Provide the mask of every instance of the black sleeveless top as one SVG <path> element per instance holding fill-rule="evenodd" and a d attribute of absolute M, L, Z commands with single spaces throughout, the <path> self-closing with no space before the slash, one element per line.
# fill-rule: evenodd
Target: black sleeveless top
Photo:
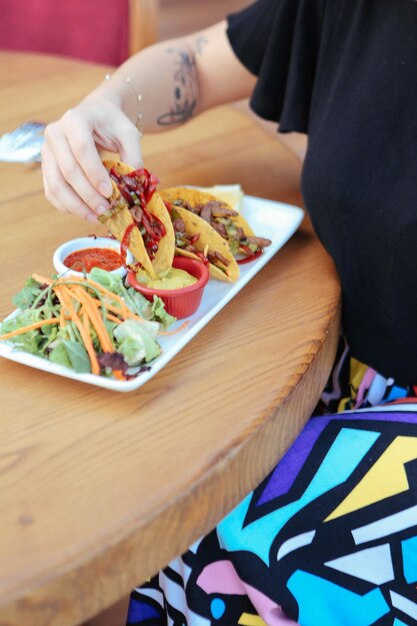
<path fill-rule="evenodd" d="M 393 376 L 400 385 L 417 384 L 417 2 L 413 0 L 260 0 L 244 10 L 228 17 L 228 37 L 237 57 L 258 79 L 251 101 L 252 108 L 260 117 L 280 123 L 280 132 L 297 131 L 308 133 L 309 139 L 302 179 L 303 198 L 317 234 L 334 260 L 342 284 L 344 332 L 354 356 L 386 376 Z"/>

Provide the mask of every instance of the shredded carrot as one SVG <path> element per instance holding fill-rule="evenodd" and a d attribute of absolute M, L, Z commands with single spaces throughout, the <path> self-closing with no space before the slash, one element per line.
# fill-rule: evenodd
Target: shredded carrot
<path fill-rule="evenodd" d="M 69 290 L 76 299 L 82 303 L 86 314 L 87 314 L 96 332 L 100 342 L 103 352 L 114 353 L 114 347 L 110 337 L 102 319 L 91 297 L 81 286 L 73 286 Z M 119 380 L 125 380 L 125 377 L 121 371 L 113 369 L 113 375 Z"/>
<path fill-rule="evenodd" d="M 123 312 L 121 308 L 110 304 L 106 302 L 105 305 L 106 310 L 110 311 L 117 314 L 121 315 L 124 317 L 126 317 L 132 314 L 131 312 L 127 311 L 125 315 Z M 92 298 L 93 302 L 100 307 L 102 307 L 102 304 L 100 300 L 96 298 Z"/>
<path fill-rule="evenodd" d="M 59 291 L 60 290 L 54 290 L 55 293 L 61 305 L 60 318 L 60 326 L 61 328 L 65 326 L 65 315 L 66 309 L 65 304 Z"/>
<path fill-rule="evenodd" d="M 75 299 L 82 303 L 94 327 L 100 342 L 103 351 L 109 352 L 113 352 L 114 348 L 106 328 L 105 327 L 102 319 L 96 307 L 91 301 L 90 297 L 81 287 L 73 286 L 69 289 Z"/>
<path fill-rule="evenodd" d="M 105 307 L 107 311 L 121 315 L 123 319 L 118 319 L 119 323 L 127 319 L 133 319 L 142 322 L 146 321 L 141 317 L 134 313 L 128 308 L 124 314 L 121 309 L 106 303 Z M 92 298 L 93 302 L 100 307 L 101 303 L 99 299 Z"/>
<path fill-rule="evenodd" d="M 113 373 L 116 379 L 121 380 L 126 380 L 126 378 L 122 372 L 123 371 L 117 370 L 113 370 Z"/>
<path fill-rule="evenodd" d="M 158 334 L 166 336 L 173 335 L 174 335 L 181 331 L 186 327 L 188 326 L 189 322 L 188 320 L 184 322 L 176 329 L 171 331 L 163 331 L 159 330 Z"/>
<path fill-rule="evenodd" d="M 68 282 L 72 281 L 81 282 L 86 285 L 95 287 L 99 291 L 113 300 L 120 303 L 124 311 L 128 311 L 128 308 L 125 302 L 121 297 L 107 289 L 99 283 L 93 280 L 88 278 L 74 277 L 68 277 Z M 63 282 L 67 282 L 64 278 L 59 280 Z"/>
<path fill-rule="evenodd" d="M 118 303 L 120 306 L 121 312 L 124 318 L 130 317 L 134 315 L 129 308 L 123 298 L 112 292 L 99 283 L 91 279 L 83 277 L 73 276 L 63 277 L 56 281 L 54 287 L 64 285 L 69 287 L 71 283 L 75 282 L 80 283 L 85 286 L 89 286 L 93 287 L 113 301 L 113 303 Z M 38 282 L 52 285 L 54 281 L 46 277 L 36 274 L 32 274 L 32 278 Z M 114 304 L 111 305 L 106 302 L 106 308 L 112 310 L 111 308 Z M 136 319 L 144 319 L 137 315 L 136 315 Z M 112 311 L 116 313 L 116 310 Z"/>
<path fill-rule="evenodd" d="M 72 305 L 71 298 L 68 298 L 64 290 L 60 289 L 61 296 L 69 313 L 72 320 L 75 324 L 77 326 L 91 362 L 91 370 L 93 374 L 100 375 L 100 368 L 89 331 L 87 332 L 83 323 Z M 59 289 L 59 287 L 55 287 L 55 293 L 57 288 Z"/>
<path fill-rule="evenodd" d="M 88 317 L 88 314 L 85 313 L 84 309 L 82 309 L 81 312 L 83 323 L 84 328 L 86 332 L 90 333 L 90 321 Z"/>
<path fill-rule="evenodd" d="M 119 302 L 124 310 L 129 310 L 125 302 L 121 297 L 107 289 L 99 283 L 89 278 L 84 277 L 72 276 L 64 277 L 56 279 L 55 284 L 58 286 L 68 283 L 79 282 L 85 285 L 94 287 L 102 293 L 117 302 Z M 54 281 L 51 279 L 35 273 L 32 274 L 32 278 L 41 284 L 53 285 Z"/>
<path fill-rule="evenodd" d="M 15 336 L 26 333 L 32 330 L 40 328 L 46 325 L 58 324 L 60 322 L 60 318 L 56 317 L 53 318 L 45 319 L 20 328 L 0 336 L 0 340 L 6 340 Z"/>
<path fill-rule="evenodd" d="M 116 316 L 110 313 L 107 313 L 106 315 L 107 319 L 114 322 L 118 324 L 121 324 L 122 322 L 122 320 Z"/>

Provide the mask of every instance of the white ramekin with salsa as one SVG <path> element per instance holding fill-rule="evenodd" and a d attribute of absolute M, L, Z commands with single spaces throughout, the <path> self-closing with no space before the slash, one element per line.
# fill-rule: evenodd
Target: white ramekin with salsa
<path fill-rule="evenodd" d="M 89 236 L 71 240 L 64 243 L 58 247 L 53 256 L 53 264 L 58 274 L 75 275 L 82 276 L 90 272 L 93 267 L 98 267 L 119 276 L 124 276 L 127 271 L 127 267 L 133 263 L 133 257 L 129 250 L 124 250 L 118 240 L 107 237 L 101 237 Z"/>

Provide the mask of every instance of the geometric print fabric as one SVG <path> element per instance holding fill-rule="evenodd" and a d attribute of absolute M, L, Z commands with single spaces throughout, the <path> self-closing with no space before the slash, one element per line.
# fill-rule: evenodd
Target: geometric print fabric
<path fill-rule="evenodd" d="M 359 364 L 367 387 L 360 389 L 360 381 L 338 404 L 344 407 L 355 406 L 354 410 L 311 418 L 293 446 L 259 487 L 246 498 L 209 534 L 172 562 L 149 583 L 133 591 L 127 624 L 146 626 L 235 626 L 283 626 L 297 623 L 303 626 L 397 626 L 417 624 L 417 407 L 414 389 L 398 387 L 388 378 L 382 386 L 378 376 L 379 404 L 371 407 L 368 398 L 376 393 L 372 388 L 373 372 Z M 352 363 L 346 350 L 342 355 L 352 374 Z M 328 399 L 332 395 L 331 382 L 326 391 Z M 338 364 L 338 373 L 343 372 L 343 364 Z"/>

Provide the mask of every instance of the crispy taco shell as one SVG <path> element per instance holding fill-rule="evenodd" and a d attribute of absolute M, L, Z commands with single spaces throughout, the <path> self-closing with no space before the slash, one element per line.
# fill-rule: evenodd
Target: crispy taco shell
<path fill-rule="evenodd" d="M 183 207 L 173 205 L 174 202 L 179 199 L 185 200 L 188 204 L 195 205 L 190 202 L 188 192 L 185 198 L 181 191 L 189 192 L 189 189 L 177 188 L 161 190 L 160 195 L 163 201 L 171 205 L 173 209 L 184 222 L 186 234 L 191 237 L 198 235 L 198 239 L 192 244 L 199 252 L 210 255 L 209 266 L 210 275 L 215 279 L 230 282 L 234 282 L 239 278 L 240 272 L 239 266 L 234 258 L 227 241 L 216 232 L 209 223 L 197 215 Z M 191 258 L 200 258 L 196 254 L 177 246 L 176 253 L 183 256 L 187 256 Z M 216 252 L 225 259 L 226 263 L 224 263 L 219 259 L 210 260 Z"/>
<path fill-rule="evenodd" d="M 111 234 L 122 243 L 128 228 L 135 223 L 129 210 L 127 202 L 122 198 L 119 190 L 114 181 L 112 181 L 113 189 L 113 193 L 109 200 L 111 207 L 111 213 L 102 215 L 98 220 L 105 224 Z M 140 232 L 137 226 L 133 226 L 130 233 L 128 245 L 127 246 L 137 261 L 139 261 L 145 270 L 151 273 L 151 275 L 155 275 L 152 263 L 148 255 Z"/>
<path fill-rule="evenodd" d="M 209 263 L 209 268 L 210 274 L 214 279 L 230 282 L 234 282 L 239 279 L 240 272 L 239 267 L 230 251 L 227 241 L 220 236 L 204 219 L 181 207 L 173 207 L 184 222 L 187 234 L 192 236 L 199 235 L 199 239 L 193 244 L 199 251 L 205 253 L 213 253 L 217 252 L 228 261 L 227 265 L 218 260 Z M 177 247 L 175 252 L 180 255 L 192 258 L 199 258 L 197 255 Z"/>
<path fill-rule="evenodd" d="M 146 271 L 153 275 L 158 275 L 165 272 L 171 267 L 175 251 L 175 235 L 170 216 L 163 202 L 158 193 L 154 193 L 147 205 L 147 210 L 161 221 L 165 229 L 165 234 L 158 243 L 158 249 L 151 261 L 142 236 L 137 225 L 132 229 L 130 234 L 129 249 Z M 110 201 L 112 208 L 111 214 L 103 219 L 110 231 L 119 241 L 123 240 L 126 230 L 134 221 L 127 202 L 121 195 L 116 183 L 112 180 L 115 198 L 111 197 Z M 117 173 L 121 175 L 128 174 L 135 169 L 122 162 L 106 160 L 102 162 L 109 172 L 113 167 Z"/>
<path fill-rule="evenodd" d="M 184 200 L 192 207 L 198 205 L 205 205 L 214 202 L 219 202 L 226 209 L 233 211 L 232 207 L 212 194 L 188 187 L 173 187 L 162 190 L 160 194 L 164 201 L 167 201 L 173 203 L 178 200 Z M 230 217 L 230 219 L 243 229 L 244 234 L 247 236 L 254 236 L 255 234 L 248 223 L 242 215 L 235 210 L 236 215 Z"/>

